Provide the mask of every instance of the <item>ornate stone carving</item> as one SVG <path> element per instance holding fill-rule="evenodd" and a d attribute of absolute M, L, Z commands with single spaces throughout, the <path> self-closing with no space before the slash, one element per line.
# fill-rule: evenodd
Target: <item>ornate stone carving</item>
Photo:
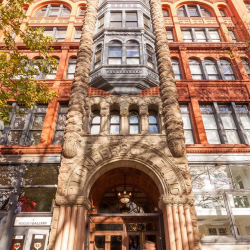
<path fill-rule="evenodd" d="M 163 210 L 165 206 L 182 205 L 186 205 L 190 206 L 193 205 L 194 201 L 193 196 L 186 196 L 182 197 L 178 196 L 162 196 L 160 199 L 159 204 L 158 204 L 160 209 Z"/>
<path fill-rule="evenodd" d="M 80 147 L 80 139 L 81 137 L 76 133 L 69 133 L 64 136 L 64 141 L 62 153 L 64 157 L 68 158 L 72 158 L 76 156 L 78 151 Z"/>
<path fill-rule="evenodd" d="M 83 196 L 70 195 L 68 196 L 56 196 L 56 204 L 60 206 L 74 206 L 72 205 L 79 206 L 83 206 L 88 210 L 92 209 L 91 208 L 91 204 L 88 198 Z"/>

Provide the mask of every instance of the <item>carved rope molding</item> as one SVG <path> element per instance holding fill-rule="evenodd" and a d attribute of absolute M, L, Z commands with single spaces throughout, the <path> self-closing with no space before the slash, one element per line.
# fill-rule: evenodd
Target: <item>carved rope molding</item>
<path fill-rule="evenodd" d="M 161 96 L 163 104 L 163 113 L 167 136 L 167 140 L 169 148 L 171 152 L 174 157 L 182 157 L 185 153 L 185 140 L 182 120 L 177 97 L 177 93 L 171 61 L 169 48 L 167 39 L 167 35 L 164 22 L 162 11 L 161 0 L 150 0 L 151 12 L 153 26 L 154 30 L 154 34 L 156 38 L 156 53 L 158 65 L 159 74 L 161 91 Z"/>

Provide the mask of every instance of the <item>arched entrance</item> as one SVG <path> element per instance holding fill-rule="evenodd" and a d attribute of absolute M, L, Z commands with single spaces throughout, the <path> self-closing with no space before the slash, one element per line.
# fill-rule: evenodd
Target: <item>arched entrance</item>
<path fill-rule="evenodd" d="M 85 244 L 89 250 L 137 250 L 144 249 L 144 245 L 146 241 L 154 241 L 157 250 L 165 249 L 164 237 L 162 220 L 162 213 L 158 208 L 158 204 L 160 196 L 160 192 L 154 180 L 146 173 L 139 169 L 133 168 L 131 163 L 130 167 L 121 165 L 119 167 L 108 170 L 96 179 L 91 188 L 89 194 L 89 199 L 92 205 L 92 211 L 88 216 L 89 229 Z M 122 203 L 120 200 L 125 191 L 128 198 L 127 203 Z"/>

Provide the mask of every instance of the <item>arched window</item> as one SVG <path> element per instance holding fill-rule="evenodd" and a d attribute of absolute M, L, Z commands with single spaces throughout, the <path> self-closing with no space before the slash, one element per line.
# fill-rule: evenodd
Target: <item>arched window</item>
<path fill-rule="evenodd" d="M 140 58 L 139 43 L 135 41 L 128 41 L 126 47 L 126 64 L 140 64 Z"/>
<path fill-rule="evenodd" d="M 243 58 L 242 57 L 242 62 L 245 69 L 247 73 L 249 78 L 250 78 L 250 65 L 248 60 Z"/>
<path fill-rule="evenodd" d="M 74 77 L 75 72 L 76 68 L 76 58 L 70 58 L 69 61 L 68 67 L 67 74 L 66 78 L 69 79 L 73 79 Z"/>
<path fill-rule="evenodd" d="M 157 112 L 153 110 L 149 110 L 148 120 L 149 128 L 149 133 L 151 134 L 155 134 L 159 133 L 158 122 L 158 116 Z"/>
<path fill-rule="evenodd" d="M 120 115 L 118 111 L 117 110 L 113 110 L 110 115 L 110 134 L 119 134 L 120 132 Z"/>
<path fill-rule="evenodd" d="M 224 10 L 220 9 L 219 10 L 222 17 L 226 17 L 226 12 Z"/>
<path fill-rule="evenodd" d="M 115 41 L 114 41 L 110 44 L 109 48 L 108 57 L 108 64 L 113 65 L 121 65 L 122 63 L 122 46 L 121 42 Z"/>
<path fill-rule="evenodd" d="M 213 60 L 205 59 L 204 61 L 205 69 L 207 73 L 209 81 L 210 80 L 216 80 L 220 78 L 219 75 L 216 64 Z"/>
<path fill-rule="evenodd" d="M 70 10 L 70 9 L 61 4 L 62 5 L 53 5 L 50 4 L 44 7 L 36 13 L 35 17 L 66 17 L 70 16 L 71 11 Z"/>
<path fill-rule="evenodd" d="M 177 80 L 182 79 L 180 68 L 179 61 L 178 59 L 171 59 L 173 69 L 176 81 Z"/>
<path fill-rule="evenodd" d="M 149 45 L 146 46 L 147 55 L 146 53 L 147 59 L 147 66 L 151 67 L 149 68 L 154 68 L 154 49 Z"/>
<path fill-rule="evenodd" d="M 100 132 L 100 128 L 101 120 L 100 111 L 98 110 L 94 110 L 91 115 L 91 121 L 90 130 L 90 134 L 99 134 Z"/>
<path fill-rule="evenodd" d="M 178 17 L 210 17 L 212 16 L 210 12 L 198 5 L 186 5 L 186 4 L 182 6 L 177 10 L 177 13 Z"/>
<path fill-rule="evenodd" d="M 169 17 L 169 13 L 168 10 L 163 9 L 162 11 L 163 15 L 163 17 Z"/>
<path fill-rule="evenodd" d="M 101 64 L 102 47 L 102 44 L 99 44 L 96 48 L 95 52 L 94 61 L 94 68 L 98 68 Z"/>
<path fill-rule="evenodd" d="M 79 8 L 78 16 L 84 16 L 85 14 L 85 8 L 81 7 L 82 8 Z"/>
<path fill-rule="evenodd" d="M 201 66 L 199 61 L 195 59 L 189 59 L 189 65 L 193 80 L 200 80 L 204 79 Z"/>
<path fill-rule="evenodd" d="M 224 59 L 221 59 L 220 62 L 220 70 L 223 77 L 223 79 L 228 80 L 235 80 L 236 78 L 231 64 L 228 60 Z"/>
<path fill-rule="evenodd" d="M 129 115 L 129 133 L 132 134 L 138 134 L 140 133 L 139 124 L 139 115 L 137 111 L 134 110 L 130 112 Z"/>

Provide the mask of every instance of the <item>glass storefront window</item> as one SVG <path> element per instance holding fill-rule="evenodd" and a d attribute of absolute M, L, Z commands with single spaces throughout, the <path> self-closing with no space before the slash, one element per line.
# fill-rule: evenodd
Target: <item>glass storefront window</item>
<path fill-rule="evenodd" d="M 0 186 L 5 185 L 9 185 L 14 186 L 16 183 L 17 178 L 18 174 L 18 169 L 20 169 L 16 166 L 0 166 L 0 177 L 1 175 L 0 182 Z"/>
<path fill-rule="evenodd" d="M 16 212 L 51 212 L 54 198 L 55 198 L 56 188 L 21 188 L 21 192 L 18 201 L 16 209 Z"/>
<path fill-rule="evenodd" d="M 200 236 L 224 235 L 232 235 L 231 231 L 228 217 L 223 198 L 223 196 L 219 195 L 195 195 L 195 203 L 199 228 Z"/>
<path fill-rule="evenodd" d="M 209 175 L 207 169 L 207 167 L 202 166 L 198 166 L 196 167 L 190 166 L 190 171 L 192 186 L 194 190 L 197 190 L 212 189 L 212 187 L 210 183 Z"/>
<path fill-rule="evenodd" d="M 23 183 L 23 185 L 52 185 L 57 184 L 58 180 L 59 169 L 58 166 L 30 166 L 26 168 Z"/>
<path fill-rule="evenodd" d="M 250 235 L 250 196 L 249 192 L 248 194 L 240 193 L 242 194 L 230 194 L 228 195 L 230 204 L 232 209 L 232 213 L 234 218 L 236 230 L 239 235 L 242 236 L 246 236 Z"/>
<path fill-rule="evenodd" d="M 249 183 L 250 175 L 250 167 L 248 166 L 230 166 L 231 171 L 234 181 L 236 190 L 237 189 L 250 189 L 250 181 Z"/>

